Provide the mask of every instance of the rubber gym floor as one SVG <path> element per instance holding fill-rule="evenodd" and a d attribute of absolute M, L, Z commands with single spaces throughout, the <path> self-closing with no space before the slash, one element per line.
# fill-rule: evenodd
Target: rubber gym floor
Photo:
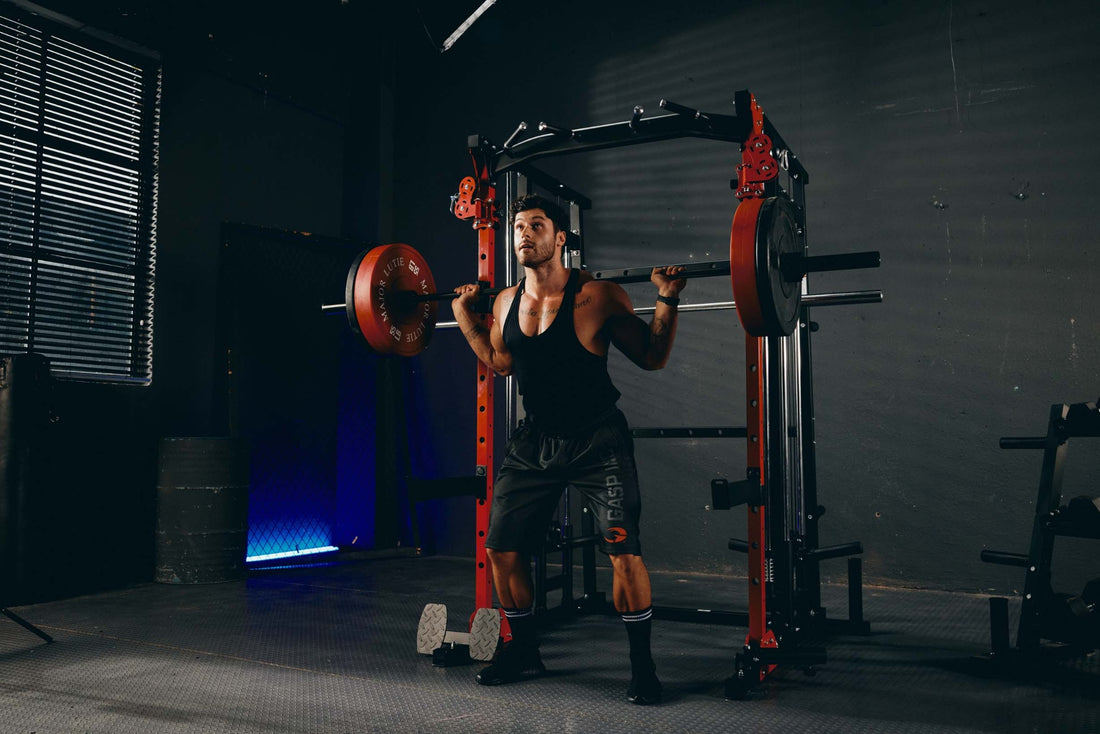
<path fill-rule="evenodd" d="M 281 732 L 772 732 L 1011 733 L 1100 731 L 1100 659 L 1097 655 L 1028 667 L 1006 676 L 982 657 L 989 649 L 988 599 L 977 595 L 864 587 L 864 613 L 872 631 L 867 635 L 834 635 L 825 640 L 829 660 L 811 677 L 798 668 L 780 668 L 766 680 L 762 699 L 726 701 L 722 689 L 746 632 L 740 627 L 655 620 L 653 649 L 666 694 L 660 707 L 637 707 L 624 701 L 628 679 L 625 632 L 618 618 L 589 614 L 544 630 L 542 651 L 549 672 L 544 677 L 492 689 L 473 682 L 479 664 L 442 668 L 416 653 L 415 632 L 424 603 L 447 603 L 453 629 L 461 629 L 472 610 L 473 569 L 469 560 L 425 556 L 251 572 L 247 580 L 205 585 L 148 585 L 11 609 L 55 638 L 50 644 L 0 616 L 0 732 L 21 734 L 222 732 L 271 734 Z M 743 580 L 655 573 L 655 604 L 743 611 Z M 822 599 L 831 618 L 845 618 L 846 587 L 825 586 Z M 1019 602 L 1010 602 L 1013 641 Z"/>

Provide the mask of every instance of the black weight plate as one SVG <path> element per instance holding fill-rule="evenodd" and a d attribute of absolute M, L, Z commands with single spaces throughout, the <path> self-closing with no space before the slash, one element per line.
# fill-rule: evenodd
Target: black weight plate
<path fill-rule="evenodd" d="M 784 275 L 781 263 L 785 257 L 802 255 L 802 244 L 798 232 L 797 216 L 793 205 L 786 197 L 778 196 L 766 199 L 761 208 L 757 223 L 756 242 L 756 280 L 762 319 L 767 333 L 756 336 L 786 336 L 792 334 L 798 321 L 800 309 L 802 282 L 801 277 L 789 281 Z"/>

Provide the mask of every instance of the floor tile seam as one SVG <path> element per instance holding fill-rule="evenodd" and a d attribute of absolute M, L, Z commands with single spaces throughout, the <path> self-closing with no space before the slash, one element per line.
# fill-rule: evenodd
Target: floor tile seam
<path fill-rule="evenodd" d="M 250 663 L 270 668 L 317 675 L 329 678 L 384 685 L 389 689 L 395 688 L 423 693 L 423 686 L 400 683 L 368 676 L 334 672 L 305 667 L 272 662 L 241 656 L 215 652 L 182 646 L 138 640 L 121 636 L 89 632 L 56 626 L 46 626 L 41 627 L 55 633 L 62 632 L 92 638 L 134 645 L 139 647 L 154 648 L 174 652 L 201 655 L 209 658 L 244 663 Z M 560 713 L 560 708 L 550 705 L 539 705 L 524 701 L 508 701 L 508 707 L 521 707 L 538 714 L 549 715 Z M 501 704 L 500 698 L 486 695 L 449 691 L 448 695 L 473 702 L 489 704 Z M 595 718 L 609 725 L 622 724 L 622 716 L 598 715 L 585 718 Z M 472 688 L 477 689 L 477 685 L 471 681 Z M 692 730 L 665 730 L 687 732 Z"/>

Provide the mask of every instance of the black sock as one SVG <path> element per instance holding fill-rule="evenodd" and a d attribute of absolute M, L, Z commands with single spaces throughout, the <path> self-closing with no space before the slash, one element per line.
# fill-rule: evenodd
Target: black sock
<path fill-rule="evenodd" d="M 632 612 L 623 612 L 622 616 L 628 636 L 632 670 L 636 673 L 651 673 L 654 665 L 651 654 L 652 607 L 648 607 L 643 610 Z"/>
<path fill-rule="evenodd" d="M 531 607 L 522 609 L 512 608 L 502 608 L 510 628 L 513 642 L 520 645 L 528 645 L 537 646 L 538 642 L 535 627 L 535 617 Z"/>

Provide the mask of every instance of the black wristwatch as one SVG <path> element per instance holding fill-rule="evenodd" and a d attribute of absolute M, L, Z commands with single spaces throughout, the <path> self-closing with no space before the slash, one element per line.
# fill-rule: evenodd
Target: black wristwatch
<path fill-rule="evenodd" d="M 678 306 L 680 299 L 677 297 L 670 297 L 658 295 L 656 300 L 669 306 L 674 307 Z"/>

